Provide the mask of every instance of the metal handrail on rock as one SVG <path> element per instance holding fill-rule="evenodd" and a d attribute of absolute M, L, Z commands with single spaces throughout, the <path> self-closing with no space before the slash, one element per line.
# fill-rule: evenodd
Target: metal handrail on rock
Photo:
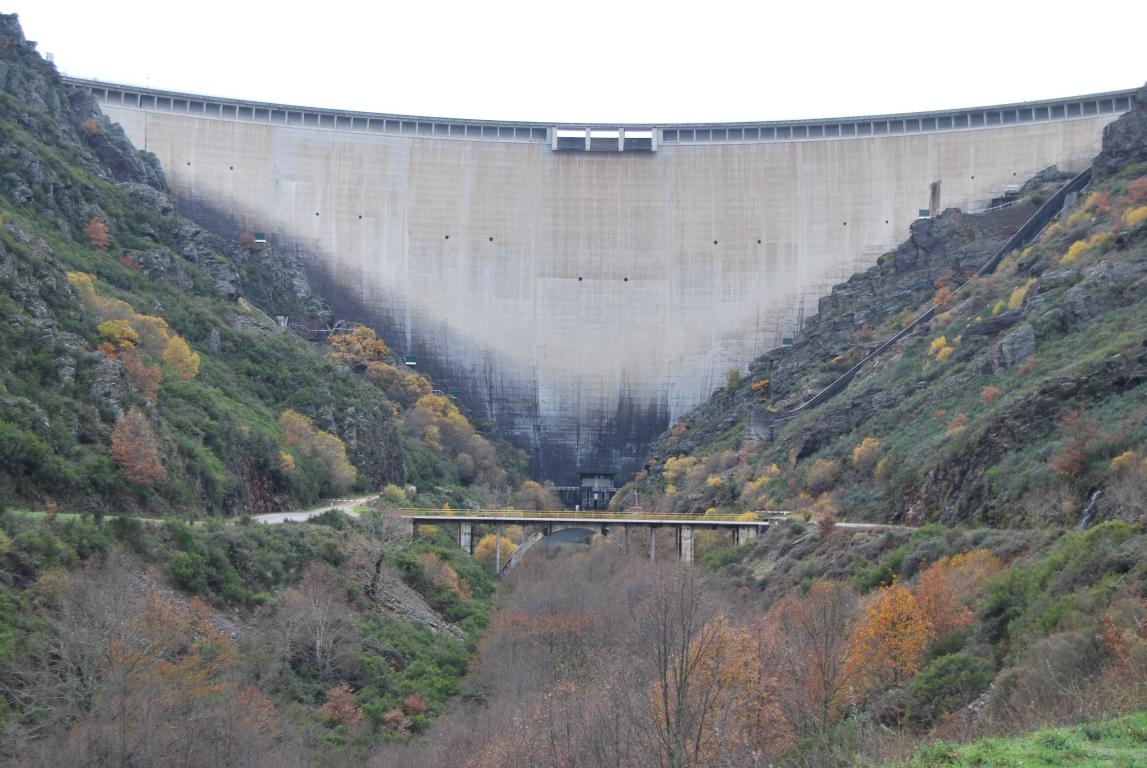
<path fill-rule="evenodd" d="M 760 414 L 759 421 L 750 413 L 750 428 L 758 438 L 766 440 L 772 439 L 774 428 L 797 417 L 842 392 L 851 382 L 863 366 L 886 351 L 934 317 L 939 308 L 932 304 L 921 312 L 905 327 L 871 351 L 859 362 L 811 398 L 792 410 L 784 411 L 765 411 Z M 1067 196 L 1086 187 L 1092 177 L 1092 168 L 1089 167 L 1074 177 L 1049 198 L 993 255 L 974 275 L 959 286 L 952 294 L 957 295 L 968 287 L 972 281 L 992 273 L 1006 255 L 1016 249 L 1022 247 L 1036 238 L 1053 218 L 1061 212 Z M 761 434 L 762 429 L 767 430 L 767 434 Z"/>

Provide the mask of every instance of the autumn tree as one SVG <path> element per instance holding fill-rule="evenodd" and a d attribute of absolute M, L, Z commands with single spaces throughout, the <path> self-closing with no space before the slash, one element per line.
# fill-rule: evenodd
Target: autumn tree
<path fill-rule="evenodd" d="M 499 537 L 492 532 L 483 536 L 474 547 L 473 556 L 493 568 L 499 548 Z M 516 544 L 503 535 L 500 539 L 500 548 L 501 566 L 504 567 L 517 548 Z"/>
<path fill-rule="evenodd" d="M 362 710 L 356 705 L 350 685 L 344 681 L 340 683 L 328 691 L 325 702 L 319 712 L 319 716 L 327 723 L 331 725 L 340 725 L 349 728 L 354 728 L 361 723 L 363 716 Z"/>
<path fill-rule="evenodd" d="M 280 462 L 283 467 L 294 468 L 296 459 L 301 458 L 314 462 L 322 477 L 323 490 L 333 494 L 339 493 L 350 487 L 356 478 L 357 471 L 347 458 L 345 444 L 337 437 L 315 427 L 310 419 L 294 410 L 288 409 L 280 416 L 279 423 L 284 435 L 284 440 L 290 451 Z"/>
<path fill-rule="evenodd" d="M 162 766 L 267 764 L 263 757 L 278 727 L 277 716 L 269 698 L 255 688 L 242 688 L 233 681 L 237 656 L 232 641 L 212 625 L 209 607 L 195 599 L 188 607 L 154 590 L 146 591 L 136 612 L 125 621 L 123 631 L 107 645 L 102 679 L 92 701 L 90 711 L 69 733 L 68 743 L 62 746 L 61 764 L 136 765 Z"/>
<path fill-rule="evenodd" d="M 865 475 L 871 474 L 878 460 L 882 443 L 878 439 L 868 436 L 863 439 L 852 451 L 851 456 L 854 467 L 861 473 Z"/>
<path fill-rule="evenodd" d="M 789 595 L 778 601 L 758 623 L 759 652 L 763 662 L 774 670 L 776 687 L 773 693 L 787 722 L 795 733 L 824 732 L 844 714 L 851 686 L 855 683 L 856 667 L 848 663 L 850 636 L 858 611 L 855 596 L 847 586 L 832 582 L 816 582 L 805 595 Z"/>
<path fill-rule="evenodd" d="M 129 321 L 120 319 L 121 320 L 107 320 L 99 324 L 98 331 L 101 340 L 107 343 L 116 351 L 133 349 L 139 341 L 139 335 L 132 327 Z"/>
<path fill-rule="evenodd" d="M 92 217 L 85 226 L 84 231 L 91 246 L 96 249 L 102 251 L 106 251 L 110 245 L 109 229 L 108 224 L 102 219 L 98 217 Z"/>
<path fill-rule="evenodd" d="M 933 628 L 928 620 L 921 614 L 911 591 L 894 579 L 892 583 L 879 591 L 867 605 L 863 616 L 853 632 L 849 646 L 849 674 L 877 685 L 887 683 L 899 684 L 918 669 L 925 650 L 933 635 Z"/>
<path fill-rule="evenodd" d="M 739 717 L 753 722 L 737 723 L 756 728 L 758 709 L 739 699 L 747 694 L 742 683 L 756 683 L 751 644 L 745 635 L 733 632 L 718 612 L 712 595 L 705 593 L 695 570 L 661 569 L 654 573 L 648 595 L 636 609 L 637 633 L 645 642 L 645 661 L 651 672 L 648 738 L 649 749 L 660 756 L 660 764 L 679 768 L 710 764 L 716 745 L 711 741 L 723 737 L 718 724 L 730 725 Z"/>
<path fill-rule="evenodd" d="M 1050 460 L 1051 467 L 1060 474 L 1072 479 L 1079 477 L 1085 467 L 1092 444 L 1098 440 L 1100 435 L 1098 426 L 1082 408 L 1071 412 L 1062 419 L 1059 426 L 1064 439 L 1063 445 L 1059 453 Z"/>
<path fill-rule="evenodd" d="M 119 353 L 118 358 L 122 364 L 129 383 L 136 392 L 154 405 L 157 399 L 158 387 L 162 380 L 162 372 L 159 367 L 146 365 L 142 360 L 138 349 L 129 349 Z"/>
<path fill-rule="evenodd" d="M 165 471 L 161 458 L 159 444 L 151 424 L 146 415 L 137 409 L 132 408 L 118 418 L 112 432 L 111 445 L 112 456 L 116 463 L 124 472 L 129 482 L 144 486 L 150 486 L 163 477 Z"/>
<path fill-rule="evenodd" d="M 424 376 L 405 370 L 405 366 L 400 367 L 384 362 L 367 362 L 363 375 L 366 379 L 384 392 L 389 399 L 406 407 L 411 407 L 422 397 L 432 393 L 432 383 Z"/>
<path fill-rule="evenodd" d="M 559 510 L 564 507 L 552 486 L 544 486 L 536 481 L 528 480 L 523 482 L 511 497 L 511 503 L 516 509 L 527 510 Z"/>
<path fill-rule="evenodd" d="M 364 367 L 371 363 L 385 363 L 391 352 L 385 342 L 379 339 L 371 327 L 359 325 L 348 333 L 332 334 L 330 338 L 331 351 L 327 354 L 330 360 L 347 365 L 353 368 Z"/>
<path fill-rule="evenodd" d="M 970 626 L 973 622 L 971 607 L 984 582 L 1001 571 L 1003 566 L 999 558 L 988 550 L 974 550 L 943 558 L 922 571 L 913 592 L 914 598 L 921 617 L 929 626 L 933 637 L 939 638 L 950 632 Z"/>
<path fill-rule="evenodd" d="M 198 353 L 194 352 L 183 338 L 177 335 L 172 335 L 168 341 L 163 354 L 163 362 L 176 373 L 181 380 L 186 381 L 193 379 L 198 373 L 200 365 L 200 357 Z"/>

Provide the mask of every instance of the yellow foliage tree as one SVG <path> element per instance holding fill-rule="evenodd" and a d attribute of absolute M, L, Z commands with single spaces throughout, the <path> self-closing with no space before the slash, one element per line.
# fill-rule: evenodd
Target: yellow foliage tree
<path fill-rule="evenodd" d="M 385 393 L 388 398 L 409 408 L 422 397 L 431 394 L 432 386 L 429 380 L 424 376 L 408 372 L 388 363 L 378 361 L 367 363 L 364 373 L 365 378 Z"/>
<path fill-rule="evenodd" d="M 200 363 L 200 357 L 179 335 L 173 335 L 168 342 L 163 355 L 163 360 L 176 374 L 181 380 L 186 381 L 193 379 L 198 374 Z"/>
<path fill-rule="evenodd" d="M 347 458 L 345 444 L 337 437 L 315 427 L 309 418 L 289 408 L 280 416 L 279 423 L 284 435 L 284 440 L 288 447 L 294 450 L 296 457 L 301 456 L 313 459 L 321 469 L 325 481 L 331 493 L 340 493 L 350 487 L 356 478 L 357 471 Z"/>
<path fill-rule="evenodd" d="M 108 343 L 116 350 L 125 350 L 134 348 L 139 339 L 138 333 L 132 328 L 131 323 L 126 320 L 107 320 L 99 324 L 98 331 L 101 339 Z"/>
<path fill-rule="evenodd" d="M 332 335 L 330 341 L 332 349 L 328 356 L 330 360 L 348 365 L 352 367 L 364 366 L 374 362 L 385 362 L 391 352 L 385 342 L 378 338 L 374 330 L 366 326 L 358 326 L 349 333 Z"/>
<path fill-rule="evenodd" d="M 1013 290 L 1008 299 L 1007 306 L 1008 310 L 1015 310 L 1020 308 L 1030 287 L 1036 282 L 1036 278 L 1030 278 L 1022 285 Z"/>
<path fill-rule="evenodd" d="M 473 557 L 494 568 L 498 546 L 498 538 L 496 534 L 492 533 L 483 536 L 474 548 Z M 509 538 L 501 536 L 501 564 L 503 568 L 518 547 Z"/>
<path fill-rule="evenodd" d="M 882 445 L 880 440 L 872 437 L 865 437 L 853 450 L 851 456 L 854 467 L 859 471 L 865 474 L 870 473 L 875 466 L 878 459 L 879 452 Z"/>
<path fill-rule="evenodd" d="M 1139 206 L 1126 211 L 1121 218 L 1121 222 L 1124 227 L 1131 228 L 1135 227 L 1147 220 L 1147 206 Z"/>

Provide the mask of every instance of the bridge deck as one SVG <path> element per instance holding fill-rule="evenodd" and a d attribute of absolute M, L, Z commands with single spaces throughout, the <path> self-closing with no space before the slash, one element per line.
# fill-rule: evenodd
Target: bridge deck
<path fill-rule="evenodd" d="M 403 517 L 416 522 L 449 522 L 533 524 L 559 523 L 568 525 L 581 524 L 592 526 L 612 525 L 665 526 L 690 525 L 696 527 L 760 527 L 785 518 L 789 513 L 780 511 L 764 513 L 752 519 L 747 519 L 731 515 L 679 515 L 621 514 L 614 512 L 550 512 L 507 510 L 447 511 L 402 509 Z"/>

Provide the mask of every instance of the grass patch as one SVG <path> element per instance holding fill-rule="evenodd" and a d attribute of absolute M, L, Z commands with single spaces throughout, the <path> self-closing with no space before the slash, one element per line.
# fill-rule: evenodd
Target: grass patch
<path fill-rule="evenodd" d="M 956 745 L 941 741 L 920 750 L 907 765 L 913 768 L 948 766 L 955 768 L 976 767 L 1008 768 L 1024 766 L 1112 766 L 1116 768 L 1131 768 L 1147 765 L 1147 711 L 1117 719 L 1067 728 L 1053 728 L 1018 737 L 986 739 L 965 745 Z"/>

